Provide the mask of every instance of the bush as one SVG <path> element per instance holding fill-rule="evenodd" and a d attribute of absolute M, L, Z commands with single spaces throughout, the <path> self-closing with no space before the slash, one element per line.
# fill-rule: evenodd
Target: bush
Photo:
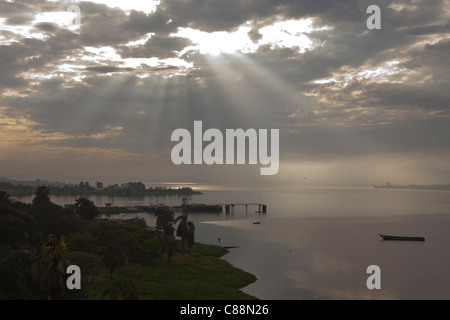
<path fill-rule="evenodd" d="M 100 252 L 99 251 L 97 247 L 97 241 L 91 234 L 87 233 L 71 233 L 68 238 L 69 249 L 72 251 L 82 251 L 93 254 L 97 254 Z"/>
<path fill-rule="evenodd" d="M 53 234 L 58 236 L 63 235 L 67 235 L 72 232 L 75 232 L 81 229 L 81 220 L 68 216 L 63 208 L 51 202 L 40 202 L 37 204 L 33 204 L 30 208 L 30 214 L 36 219 L 38 227 L 42 234 L 41 242 L 45 240 L 49 236 L 47 235 Z"/>
<path fill-rule="evenodd" d="M 30 267 L 35 260 L 30 255 L 3 245 L 0 245 L 0 295 L 1 295 L 9 299 L 36 299 L 40 297 L 41 292 L 36 281 L 35 282 L 32 276 Z"/>
<path fill-rule="evenodd" d="M 155 260 L 161 256 L 161 245 L 159 241 L 155 239 L 144 239 L 136 239 L 137 243 L 135 247 L 130 248 L 127 252 L 130 258 L 130 261 L 147 265 L 153 264 Z"/>

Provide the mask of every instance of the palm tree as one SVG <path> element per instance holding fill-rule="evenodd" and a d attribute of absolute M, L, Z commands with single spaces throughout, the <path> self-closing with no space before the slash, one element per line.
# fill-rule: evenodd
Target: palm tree
<path fill-rule="evenodd" d="M 184 254 L 185 245 L 186 241 L 190 249 L 194 243 L 194 238 L 195 228 L 194 224 L 190 221 L 187 221 L 187 215 L 186 213 L 182 215 L 178 217 L 177 216 L 176 222 L 179 221 L 179 222 L 176 233 L 177 236 L 181 237 L 182 249 L 182 253 Z"/>
<path fill-rule="evenodd" d="M 164 244 L 166 238 L 167 238 L 171 236 L 173 237 L 173 229 L 172 225 L 174 222 L 175 217 L 173 211 L 166 207 L 160 207 L 162 208 L 158 208 L 154 215 L 157 218 L 156 223 L 156 227 L 160 230 L 162 231 L 163 235 L 162 234 L 163 244 Z"/>
<path fill-rule="evenodd" d="M 195 228 L 194 224 L 190 221 L 188 221 L 187 224 L 188 231 L 187 236 L 187 243 L 189 248 L 193 248 L 192 247 L 195 241 Z"/>
<path fill-rule="evenodd" d="M 41 286 L 47 289 L 48 297 L 49 300 L 60 300 L 64 296 L 66 289 L 67 274 L 66 272 L 67 268 L 70 264 L 66 257 L 68 252 L 67 244 L 66 244 L 64 236 L 57 237 L 56 235 L 50 234 L 47 241 L 42 247 L 41 252 L 41 260 L 37 263 L 37 271 Z"/>
<path fill-rule="evenodd" d="M 178 219 L 174 220 L 177 222 L 179 221 L 178 226 L 176 231 L 176 235 L 179 237 L 181 237 L 182 253 L 184 254 L 185 246 L 185 239 L 186 241 L 188 234 L 187 219 L 187 215 L 186 213 L 176 218 Z"/>
<path fill-rule="evenodd" d="M 161 207 L 163 208 L 158 208 L 154 215 L 157 217 L 156 225 L 158 229 L 162 231 L 162 247 L 163 251 L 167 248 L 168 256 L 168 262 L 170 263 L 175 250 L 175 246 L 174 231 L 173 223 L 175 223 L 175 216 L 173 211 L 166 207 Z"/>
<path fill-rule="evenodd" d="M 161 207 L 156 210 L 155 215 L 156 219 L 157 217 L 156 225 L 158 228 L 165 229 L 174 222 L 175 216 L 174 217 L 174 212 L 172 211 L 167 207 Z"/>

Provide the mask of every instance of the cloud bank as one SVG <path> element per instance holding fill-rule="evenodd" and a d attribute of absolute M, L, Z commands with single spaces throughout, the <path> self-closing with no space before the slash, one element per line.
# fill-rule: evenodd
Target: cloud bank
<path fill-rule="evenodd" d="M 110 180 L 175 181 L 256 186 L 263 184 L 348 184 L 369 185 L 393 181 L 399 183 L 448 183 L 450 150 L 448 146 L 450 135 L 449 103 L 450 27 L 450 6 L 448 2 L 435 0 L 397 1 L 200 0 L 132 2 L 100 1 L 80 2 L 0 0 L 0 163 L 2 176 L 56 179 L 67 181 L 94 179 Z M 280 171 L 276 177 L 259 177 L 257 167 L 247 166 L 216 167 L 204 166 L 175 167 L 170 160 L 171 134 L 177 128 L 191 129 L 196 119 L 211 128 L 280 129 Z M 381 30 L 368 30 L 366 7 L 376 3 L 381 9 Z M 74 18 L 66 9 L 71 5 L 78 5 L 81 13 L 81 25 L 73 25 Z"/>

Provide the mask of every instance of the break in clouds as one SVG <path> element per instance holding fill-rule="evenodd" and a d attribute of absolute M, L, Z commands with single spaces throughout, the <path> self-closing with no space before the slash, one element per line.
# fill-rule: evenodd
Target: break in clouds
<path fill-rule="evenodd" d="M 211 0 L 117 1 L 64 2 L 58 1 L 0 1 L 0 155 L 1 175 L 13 178 L 41 178 L 77 181 L 81 179 L 169 181 L 248 185 L 265 183 L 298 184 L 348 184 L 371 185 L 391 181 L 399 183 L 448 183 L 450 123 L 449 116 L 450 6 L 448 1 L 429 0 L 417 1 L 337 1 Z M 170 158 L 172 146 L 171 133 L 178 128 L 193 130 L 193 121 L 202 121 L 206 127 L 220 129 L 280 129 L 280 170 L 276 176 L 260 177 L 255 166 L 174 166 Z M 373 4 L 381 7 L 381 30 L 368 30 L 366 8 Z M 71 5 L 79 6 L 81 14 L 80 25 L 66 10 Z"/>

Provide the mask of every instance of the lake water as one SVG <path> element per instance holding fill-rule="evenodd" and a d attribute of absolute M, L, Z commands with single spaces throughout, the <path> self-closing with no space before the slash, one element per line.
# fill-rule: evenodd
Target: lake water
<path fill-rule="evenodd" d="M 196 224 L 196 241 L 225 246 L 236 246 L 224 258 L 235 266 L 254 274 L 259 280 L 242 290 L 261 299 L 450 299 L 450 191 L 442 191 L 333 187 L 302 187 L 294 190 L 274 191 L 205 191 L 203 195 L 193 195 L 190 201 L 198 203 L 263 203 L 268 205 L 266 215 L 255 213 L 257 207 L 249 205 L 247 215 L 244 206 L 236 207 L 234 214 L 192 214 L 188 217 Z M 151 204 L 164 203 L 168 205 L 180 205 L 181 197 L 161 197 L 127 198 L 115 197 L 114 205 Z M 366 271 L 369 265 L 378 265 L 381 270 L 381 290 L 369 290 L 365 284 L 369 275 Z M 381 240 L 377 233 L 400 235 L 422 236 L 426 238 L 426 242 L 401 242 Z M 99 207 L 112 201 L 108 196 L 90 197 Z M 75 197 L 52 197 L 52 201 L 59 204 L 74 203 Z M 154 225 L 154 216 L 144 213 L 138 213 L 150 225 Z M 30 197 L 19 200 L 31 201 Z"/>

